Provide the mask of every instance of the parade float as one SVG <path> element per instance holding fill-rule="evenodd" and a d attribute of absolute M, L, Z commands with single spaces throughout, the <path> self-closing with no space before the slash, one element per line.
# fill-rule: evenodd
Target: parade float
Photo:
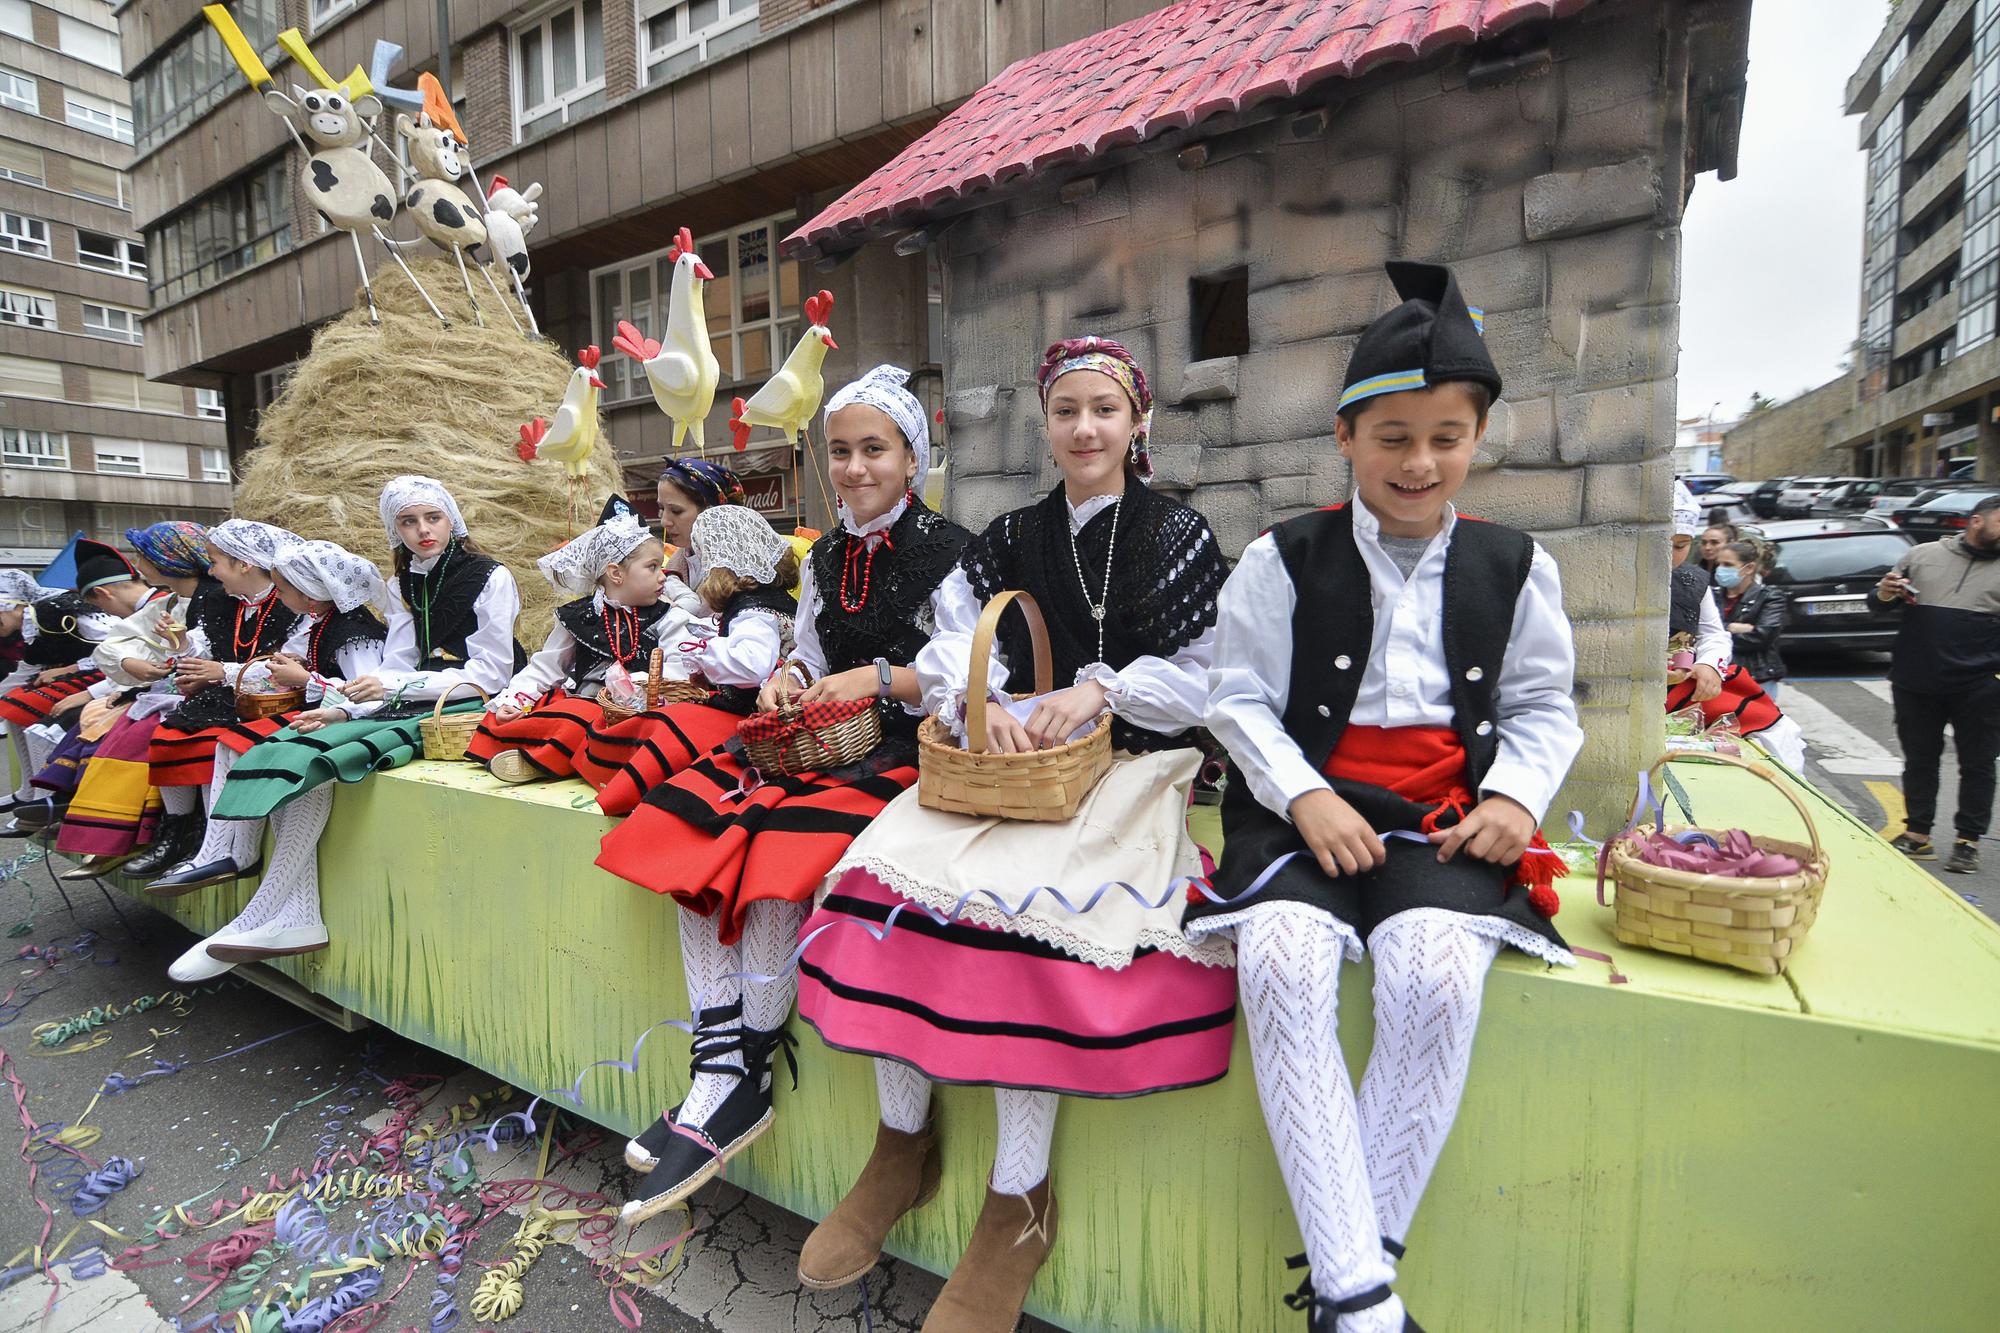
<path fill-rule="evenodd" d="M 1384 227 L 1487 275 L 1490 335 L 1529 390 L 1497 431 L 1485 502 L 1573 555 L 1592 751 L 1568 804 L 1579 806 L 1561 925 L 1585 962 L 1571 971 L 1508 956 L 1492 971 L 1470 1089 L 1413 1234 L 1401 1281 L 1433 1328 L 1894 1328 L 1979 1326 L 1999 1295 L 1987 1202 L 2000 1192 L 2000 1150 L 1954 1113 L 2000 1099 L 2000 931 L 1823 794 L 1743 741 L 1744 765 L 1677 762 L 1636 805 L 1632 787 L 1660 751 L 1666 491 L 1672 364 L 1638 310 L 1672 309 L 1658 278 L 1693 170 L 1726 153 L 1734 122 L 1710 100 L 1716 68 L 1716 5 L 1686 0 L 1636 25 L 1636 6 L 1483 4 L 1383 16 L 1320 36 L 1325 69 L 1278 41 L 1260 76 L 1216 53 L 1199 78 L 1149 81 L 1154 104 L 1007 120 L 1027 92 L 1049 96 L 1085 50 L 1024 62 L 792 239 L 793 255 L 820 260 L 894 232 L 945 247 L 963 517 L 976 524 L 1034 483 L 1013 436 L 1038 320 L 1127 319 L 1182 384 L 1162 424 L 1163 485 L 1214 496 L 1240 543 L 1265 520 L 1338 490 L 1317 459 L 1298 468 L 1318 489 L 1231 480 L 1217 426 L 1281 447 L 1316 430 L 1251 400 L 1337 372 L 1321 363 L 1364 312 L 1328 309 L 1340 289 L 1319 271 L 1290 275 L 1254 307 L 1280 323 L 1319 310 L 1308 336 L 1225 357 L 1176 354 L 1189 275 L 1299 262 L 1375 270 Z M 252 971 L 321 1011 L 382 1024 L 623 1134 L 638 1131 L 685 1088 L 679 949 L 671 912 L 592 866 L 610 823 L 579 783 L 506 786 L 471 764 L 425 760 L 340 789 L 319 857 L 330 949 Z M 522 565 L 577 527 L 576 490 L 605 490 L 610 461 L 591 454 L 590 366 L 534 341 L 526 305 L 469 274 L 469 229 L 442 233 L 451 255 L 371 280 L 354 312 L 324 332 L 268 424 L 239 503 L 305 533 L 368 544 L 373 511 L 344 512 L 337 495 L 371 493 L 356 460 L 436 456 L 483 532 L 518 526 L 511 560 Z M 1063 1234 L 1028 1309 L 1072 1329 L 1264 1329 L 1287 1323 L 1285 1257 L 1300 1248 L 1238 1032 L 1230 1076 L 1205 1088 L 1066 1107 L 1053 1156 L 1064 1190 Z M 735 1184 L 812 1218 L 822 1216 L 859 1170 L 876 1111 L 869 1065 L 805 1040 L 782 1124 L 728 1170 Z M 1807 916 L 1633 867 L 1619 830 L 1642 821 L 1748 833 L 1793 849 Z M 981 1089 L 944 1088 L 945 1191 L 890 1234 L 891 1252 L 942 1272 L 964 1248 L 991 1148 L 991 1110 Z M 1647 162 L 1562 142 L 1553 120 L 1499 152 L 1465 129 L 1546 108 L 1563 87 L 1604 115 L 1636 99 L 1650 111 L 1592 131 L 1637 136 Z M 713 358 L 635 333 L 628 346 L 678 435 L 712 406 Z M 241 908 L 247 885 L 153 904 L 206 933 Z M 1298 183 L 1329 165 L 1364 195 L 1400 173 L 1437 184 L 1423 207 Z M 1148 252 L 1125 210 L 1179 189 L 1193 209 Z M 1178 35 L 1144 19 L 1087 40 L 1161 60 Z M 1620 43 L 1651 52 L 1652 80 L 1613 98 L 1602 86 Z M 1367 1050 L 1367 970 L 1344 978 L 1343 1047 Z M 743 431 L 805 423 L 753 397 L 735 409 Z M 1022 137 L 1004 170 L 980 130 L 999 121 Z M 1195 806 L 1190 827 L 1211 853 L 1222 850 L 1214 807 Z M 1212 36 L 1217 3 L 1164 10 Z M 1053 221 L 1108 229 L 1046 249 Z M 1757 970 L 1705 957 L 1735 951 L 1774 961 Z M 1886 1271 L 1931 1277 L 1915 1296 Z"/>

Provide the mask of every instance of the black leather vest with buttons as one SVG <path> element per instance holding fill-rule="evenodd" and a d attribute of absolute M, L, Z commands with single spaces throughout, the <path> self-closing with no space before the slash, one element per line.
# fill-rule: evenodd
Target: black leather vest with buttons
<path fill-rule="evenodd" d="M 1711 576 L 1696 562 L 1690 560 L 1673 569 L 1670 591 L 1669 633 L 1695 635 L 1699 633 L 1701 603 L 1710 596 Z"/>
<path fill-rule="evenodd" d="M 1296 591 L 1290 684 L 1283 724 L 1316 770 L 1323 770 L 1347 725 L 1371 651 L 1374 624 L 1370 573 L 1354 539 L 1352 509 L 1339 505 L 1276 524 L 1271 533 Z M 1498 751 L 1496 691 L 1518 598 L 1531 566 L 1535 547 L 1526 533 L 1462 516 L 1453 529 L 1444 569 L 1442 643 L 1450 678 L 1456 728 L 1467 754 L 1471 790 L 1477 792 Z"/>

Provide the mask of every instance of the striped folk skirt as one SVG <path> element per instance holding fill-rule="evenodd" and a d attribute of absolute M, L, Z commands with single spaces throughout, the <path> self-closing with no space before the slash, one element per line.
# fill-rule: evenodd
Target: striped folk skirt
<path fill-rule="evenodd" d="M 484 765 L 503 750 L 518 750 L 538 769 L 554 779 L 575 775 L 575 756 L 581 752 L 591 726 L 603 723 L 604 711 L 599 703 L 557 689 L 543 696 L 526 714 L 506 722 L 489 712 L 467 746 L 466 757 Z"/>
<path fill-rule="evenodd" d="M 56 842 L 56 850 L 67 855 L 123 855 L 150 840 L 161 810 L 161 800 L 151 780 L 148 758 L 152 736 L 161 719 L 157 713 L 136 720 L 128 715 L 113 724 L 82 771 Z"/>
<path fill-rule="evenodd" d="M 742 718 L 738 714 L 698 703 L 687 702 L 668 705 L 613 723 L 601 722 L 590 727 L 581 753 L 575 756 L 575 774 L 597 790 L 599 807 L 606 815 L 630 815 L 647 793 L 733 737 Z"/>
<path fill-rule="evenodd" d="M 25 684 L 10 691 L 0 698 L 0 720 L 24 727 L 47 719 L 59 703 L 104 679 L 103 673 L 93 670 L 70 672 L 43 684 Z"/>
<path fill-rule="evenodd" d="M 719 936 L 724 945 L 737 943 L 749 905 L 762 899 L 806 903 L 850 844 L 881 809 L 917 781 L 916 765 L 898 760 L 883 768 L 881 753 L 840 774 L 804 773 L 778 776 L 743 790 L 747 770 L 735 743 L 705 755 L 648 793 L 631 815 L 603 838 L 597 866 L 705 915 L 720 915 Z"/>

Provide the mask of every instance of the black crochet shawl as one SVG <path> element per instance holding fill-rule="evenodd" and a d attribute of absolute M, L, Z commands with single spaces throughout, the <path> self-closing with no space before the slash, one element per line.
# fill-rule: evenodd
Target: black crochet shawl
<path fill-rule="evenodd" d="M 1119 671 L 1140 656 L 1170 656 L 1201 636 L 1217 619 L 1217 595 L 1228 573 L 1216 541 L 1201 513 L 1151 490 L 1129 475 L 1122 502 L 1093 516 L 1077 536 L 1074 557 L 1070 546 L 1068 506 L 1060 484 L 1037 504 L 1000 516 L 966 546 L 960 561 L 973 591 L 983 603 L 1008 588 L 1027 591 L 1039 604 L 1050 635 L 1053 687 L 1066 688 L 1097 656 L 1097 626 L 1083 591 L 1086 583 L 1094 594 L 1102 591 L 1115 514 L 1116 529 L 1104 626 L 1104 662 Z M 1010 689 L 1030 689 L 1033 664 L 1028 628 L 1019 610 L 1011 608 L 1000 619 L 999 644 L 1010 670 Z M 1140 728 L 1114 716 L 1111 735 L 1117 748 L 1134 753 L 1198 743 L 1188 732 L 1172 736 Z"/>
<path fill-rule="evenodd" d="M 339 679 L 343 674 L 337 655 L 343 647 L 363 643 L 383 643 L 386 638 L 386 628 L 365 605 L 345 611 L 336 610 L 308 629 L 306 664 L 309 670 L 324 676 Z"/>
<path fill-rule="evenodd" d="M 424 575 L 407 568 L 397 575 L 399 594 L 413 616 L 418 655 L 414 670 L 431 671 L 445 669 L 467 661 L 469 636 L 479 627 L 475 603 L 500 562 L 465 551 L 455 536 L 431 570 Z M 512 669 L 518 671 L 525 663 L 527 655 L 516 640 Z"/>
<path fill-rule="evenodd" d="M 207 637 L 210 654 L 214 661 L 244 663 L 280 650 L 300 618 L 281 603 L 274 589 L 269 595 L 269 608 L 260 622 L 248 603 L 230 595 L 218 581 L 205 577 L 199 580 L 190 604 L 189 627 L 200 627 Z M 226 725 L 236 720 L 235 690 L 223 682 L 201 688 L 163 719 L 163 724 L 191 731 Z M 244 626 L 257 626 L 253 638 L 239 646 L 238 637 Z"/>
<path fill-rule="evenodd" d="M 663 600 L 644 607 L 621 607 L 614 610 L 636 618 L 637 631 L 630 646 L 624 643 L 621 630 L 620 644 L 614 645 L 607 634 L 605 611 L 596 605 L 596 594 L 564 603 L 556 612 L 557 619 L 576 641 L 575 655 L 569 673 L 572 686 L 579 687 L 588 681 L 601 678 L 613 661 L 620 661 L 630 670 L 645 671 L 652 646 L 646 641 L 647 633 L 670 609 L 670 603 Z M 629 651 L 623 656 L 616 650 L 629 647 Z"/>

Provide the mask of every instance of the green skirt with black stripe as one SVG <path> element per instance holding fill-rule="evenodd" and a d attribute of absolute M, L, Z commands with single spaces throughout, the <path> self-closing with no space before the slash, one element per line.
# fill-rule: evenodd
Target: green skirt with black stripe
<path fill-rule="evenodd" d="M 330 781 L 357 782 L 370 774 L 399 767 L 417 756 L 421 749 L 420 722 L 433 711 L 427 705 L 418 712 L 407 707 L 390 716 L 377 715 L 300 734 L 289 727 L 249 748 L 233 766 L 209 816 L 222 819 L 262 819 L 306 792 Z M 480 700 L 468 699 L 447 705 L 445 713 L 475 712 L 484 706 Z"/>

